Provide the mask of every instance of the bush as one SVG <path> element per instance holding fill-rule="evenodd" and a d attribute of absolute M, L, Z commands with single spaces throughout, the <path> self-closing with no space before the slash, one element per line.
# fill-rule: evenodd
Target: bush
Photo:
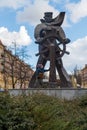
<path fill-rule="evenodd" d="M 70 101 L 64 100 L 59 99 L 41 94 L 26 95 L 14 96 L 10 96 L 9 94 L 5 93 L 0 93 L 0 130 L 87 130 L 87 107 L 82 107 L 82 102 L 84 102 L 84 99 L 87 100 L 87 97 L 75 100 Z"/>

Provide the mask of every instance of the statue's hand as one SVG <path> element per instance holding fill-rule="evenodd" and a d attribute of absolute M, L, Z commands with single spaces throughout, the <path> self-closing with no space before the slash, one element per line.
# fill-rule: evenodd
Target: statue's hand
<path fill-rule="evenodd" d="M 70 39 L 68 38 L 67 38 L 62 41 L 66 44 L 70 43 Z"/>

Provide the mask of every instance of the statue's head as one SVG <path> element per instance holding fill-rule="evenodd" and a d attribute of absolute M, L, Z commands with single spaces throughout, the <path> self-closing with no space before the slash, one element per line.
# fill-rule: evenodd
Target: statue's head
<path fill-rule="evenodd" d="M 52 22 L 53 19 L 52 18 L 53 13 L 51 12 L 46 12 L 45 11 L 44 16 L 45 21 L 49 23 Z"/>

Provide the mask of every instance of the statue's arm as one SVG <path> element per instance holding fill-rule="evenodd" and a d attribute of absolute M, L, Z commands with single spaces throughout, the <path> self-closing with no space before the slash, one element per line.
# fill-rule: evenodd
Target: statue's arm
<path fill-rule="evenodd" d="M 63 27 L 59 27 L 57 30 L 58 38 L 60 42 L 65 43 L 66 43 L 66 44 L 70 42 L 70 39 L 68 37 L 67 39 L 64 31 L 62 28 Z"/>
<path fill-rule="evenodd" d="M 41 29 L 41 24 L 37 25 L 34 31 L 34 36 L 36 40 L 36 43 L 41 43 L 43 40 L 43 36 L 44 34 L 45 36 L 45 32 L 44 32 L 42 27 Z M 41 34 L 43 30 L 43 34 L 42 36 Z"/>
<path fill-rule="evenodd" d="M 40 43 L 43 42 L 44 38 L 47 34 L 47 32 L 52 30 L 52 26 L 48 26 L 44 24 L 40 24 L 38 25 L 37 25 L 34 31 L 34 36 L 36 40 L 36 43 Z"/>

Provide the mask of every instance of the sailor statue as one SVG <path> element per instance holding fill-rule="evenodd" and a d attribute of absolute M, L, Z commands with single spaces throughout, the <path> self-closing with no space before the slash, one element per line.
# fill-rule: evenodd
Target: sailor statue
<path fill-rule="evenodd" d="M 54 18 L 52 18 L 53 13 L 51 12 L 45 12 L 44 15 L 43 19 L 40 19 L 41 23 L 36 26 L 34 32 L 34 36 L 36 40 L 35 43 L 38 44 L 39 50 L 39 52 L 35 55 L 40 57 L 38 57 L 37 65 L 35 66 L 38 66 L 38 64 L 42 64 L 44 68 L 48 60 L 49 62 L 50 60 L 50 71 L 49 82 L 56 82 L 56 69 L 58 73 L 60 78 L 60 87 L 72 87 L 71 81 L 70 78 L 63 65 L 62 58 L 64 54 L 68 54 L 70 53 L 66 51 L 66 46 L 70 41 L 70 39 L 66 38 L 66 36 L 61 26 L 63 22 L 65 14 L 65 12 L 60 12 L 58 16 Z M 30 82 L 30 87 L 33 87 L 33 81 L 35 80 L 36 72 L 35 72 Z"/>

